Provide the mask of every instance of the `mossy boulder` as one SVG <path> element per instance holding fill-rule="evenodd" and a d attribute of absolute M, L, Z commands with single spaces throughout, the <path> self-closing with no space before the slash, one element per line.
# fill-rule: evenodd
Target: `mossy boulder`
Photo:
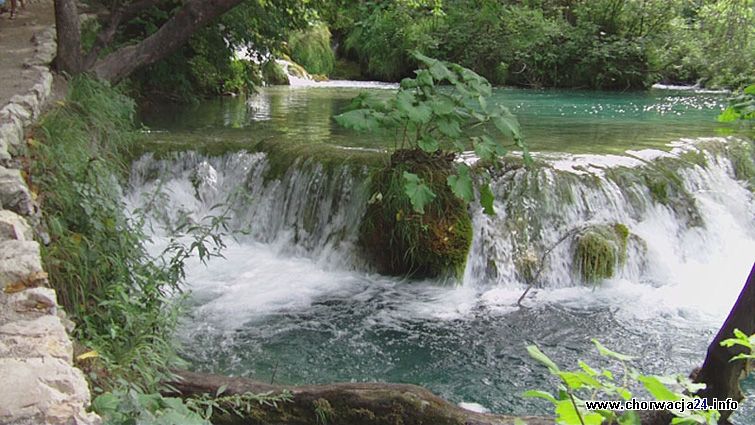
<path fill-rule="evenodd" d="M 327 26 L 321 22 L 306 29 L 294 32 L 289 36 L 288 45 L 291 58 L 296 62 L 302 65 L 308 73 L 312 74 L 327 75 L 333 70 L 335 62 L 335 55 L 331 47 L 331 34 Z"/>
<path fill-rule="evenodd" d="M 282 66 L 272 59 L 263 64 L 261 71 L 263 79 L 267 85 L 288 85 L 290 84 L 288 76 Z"/>
<path fill-rule="evenodd" d="M 389 165 L 373 173 L 371 180 L 371 196 L 360 230 L 360 241 L 368 258 L 382 274 L 408 276 L 419 278 L 450 276 L 460 278 L 463 274 L 472 240 L 472 224 L 466 203 L 455 196 L 448 187 L 446 181 L 449 175 L 453 173 L 453 155 L 438 154 L 429 155 L 419 150 L 400 150 L 393 154 Z M 404 171 L 418 174 L 436 195 L 435 199 L 426 206 L 424 215 L 415 212 L 405 191 Z"/>
<path fill-rule="evenodd" d="M 629 229 L 624 225 L 619 223 L 611 225 L 598 225 L 589 227 L 575 237 L 574 248 L 574 269 L 584 283 L 595 284 L 601 280 L 613 277 L 618 266 L 622 265 L 626 259 L 627 243 L 629 236 Z"/>

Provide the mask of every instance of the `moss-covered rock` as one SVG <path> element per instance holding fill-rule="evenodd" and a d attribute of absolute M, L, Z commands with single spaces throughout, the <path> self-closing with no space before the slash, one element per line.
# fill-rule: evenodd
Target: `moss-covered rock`
<path fill-rule="evenodd" d="M 274 60 L 270 60 L 262 66 L 262 75 L 264 80 L 266 84 L 271 85 L 290 85 L 288 76 L 283 68 Z"/>
<path fill-rule="evenodd" d="M 626 261 L 627 242 L 629 237 L 629 231 L 626 225 L 617 223 L 612 225 L 598 225 L 588 227 L 575 238 L 574 249 L 574 269 L 584 283 L 594 284 L 601 280 L 613 277 L 617 267 Z"/>
<path fill-rule="evenodd" d="M 380 273 L 392 275 L 404 275 L 421 278 L 426 277 L 449 276 L 462 277 L 472 239 L 472 223 L 466 204 L 455 196 L 447 186 L 446 180 L 453 171 L 452 157 L 440 155 L 430 155 L 418 150 L 399 150 L 392 156 L 390 165 L 373 173 L 371 184 L 371 198 L 360 229 L 360 240 L 368 258 L 377 268 Z M 435 192 L 436 198 L 425 207 L 425 214 L 415 213 L 405 190 L 404 171 L 417 174 Z"/>
<path fill-rule="evenodd" d="M 335 55 L 331 48 L 331 34 L 326 24 L 319 23 L 304 30 L 297 31 L 290 35 L 288 42 L 289 49 L 292 59 L 303 66 L 310 74 L 328 75 L 333 70 L 335 62 Z"/>

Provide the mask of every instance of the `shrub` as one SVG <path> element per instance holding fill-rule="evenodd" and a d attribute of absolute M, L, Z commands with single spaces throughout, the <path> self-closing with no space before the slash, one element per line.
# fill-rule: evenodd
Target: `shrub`
<path fill-rule="evenodd" d="M 291 54 L 291 58 L 306 69 L 308 73 L 328 76 L 332 72 L 335 64 L 335 56 L 331 48 L 331 35 L 329 30 L 326 25 L 319 23 L 310 27 L 305 30 L 297 31 L 289 36 L 288 45 Z"/>

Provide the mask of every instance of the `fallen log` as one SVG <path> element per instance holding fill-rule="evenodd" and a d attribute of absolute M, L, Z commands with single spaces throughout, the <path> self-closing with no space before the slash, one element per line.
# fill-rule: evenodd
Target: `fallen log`
<path fill-rule="evenodd" d="M 212 420 L 215 425 L 249 425 L 253 424 L 308 425 L 318 424 L 337 425 L 513 425 L 518 418 L 528 425 L 552 425 L 555 421 L 551 418 L 530 416 L 513 416 L 477 413 L 464 409 L 441 398 L 424 388 L 415 385 L 383 383 L 339 383 L 322 385 L 288 386 L 266 384 L 245 378 L 224 376 L 179 370 L 175 373 L 182 378 L 169 384 L 179 392 L 169 395 L 187 397 L 207 394 L 214 395 L 220 387 L 225 387 L 224 395 L 240 395 L 248 392 L 256 394 L 269 392 L 279 394 L 286 390 L 292 394 L 292 401 L 279 403 L 275 406 L 259 405 L 250 414 L 243 417 L 232 414 L 214 414 Z"/>

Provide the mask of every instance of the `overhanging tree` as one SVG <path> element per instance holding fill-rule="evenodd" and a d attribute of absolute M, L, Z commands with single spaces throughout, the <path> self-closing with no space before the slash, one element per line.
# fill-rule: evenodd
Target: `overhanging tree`
<path fill-rule="evenodd" d="M 225 15 L 231 17 L 216 27 L 231 47 L 252 46 L 262 53 L 276 42 L 283 39 L 286 31 L 304 26 L 319 3 L 318 0 L 303 1 L 291 0 L 264 1 L 260 0 L 187 0 L 182 2 L 174 0 L 106 0 L 92 5 L 96 10 L 99 30 L 91 47 L 84 49 L 76 0 L 55 0 L 55 9 L 58 46 L 56 65 L 58 69 L 71 75 L 90 73 L 103 80 L 116 83 L 140 68 L 154 63 L 168 56 L 188 41 L 193 34 Z M 156 25 L 156 30 L 130 37 L 124 37 L 124 30 L 130 21 L 158 9 L 164 17 Z"/>

